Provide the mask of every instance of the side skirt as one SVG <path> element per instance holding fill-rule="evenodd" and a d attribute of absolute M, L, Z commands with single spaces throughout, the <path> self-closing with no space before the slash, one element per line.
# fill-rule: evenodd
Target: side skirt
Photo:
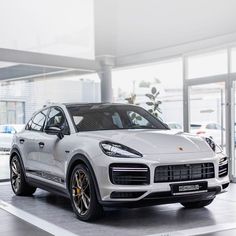
<path fill-rule="evenodd" d="M 37 180 L 33 178 L 29 177 L 27 177 L 27 182 L 31 185 L 38 188 L 42 189 L 55 194 L 60 195 L 65 197 L 70 198 L 70 196 L 67 190 L 64 189 L 50 184 L 48 183 L 42 182 L 44 181 Z"/>

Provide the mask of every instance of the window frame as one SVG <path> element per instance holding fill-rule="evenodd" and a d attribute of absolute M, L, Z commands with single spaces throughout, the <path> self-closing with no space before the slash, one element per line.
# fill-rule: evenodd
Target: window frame
<path fill-rule="evenodd" d="M 45 127 L 47 120 L 48 117 L 49 108 L 47 108 L 49 107 L 45 108 L 39 111 L 31 117 L 31 118 L 27 123 L 25 127 L 25 130 L 36 132 L 40 132 L 43 133 L 45 129 Z M 46 113 L 46 116 L 42 131 L 41 130 L 37 130 L 29 129 L 28 126 L 31 121 L 33 121 L 33 120 L 38 114 L 43 112 L 43 111 L 47 110 L 48 110 Z"/>
<path fill-rule="evenodd" d="M 48 108 L 47 117 L 44 127 L 43 132 L 46 133 L 45 130 L 49 117 L 49 112 L 50 114 L 51 109 L 55 108 L 61 111 L 64 117 L 65 117 L 65 121 L 67 122 L 68 128 L 68 134 L 62 133 L 65 135 L 70 135 L 71 133 L 70 125 L 69 124 L 68 120 L 64 111 L 61 107 L 57 106 L 51 106 L 49 107 Z"/>

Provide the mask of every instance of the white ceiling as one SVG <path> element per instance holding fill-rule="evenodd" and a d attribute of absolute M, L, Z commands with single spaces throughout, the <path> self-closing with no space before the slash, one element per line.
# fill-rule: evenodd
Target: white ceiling
<path fill-rule="evenodd" d="M 42 0 L 38 1 L 26 0 L 1 0 L 0 17 L 0 48 L 20 50 L 31 52 L 42 53 L 88 59 L 94 59 L 94 23 L 93 0 Z"/>
<path fill-rule="evenodd" d="M 221 45 L 236 42 L 236 0 L 78 0 L 61 0 L 59 5 L 54 1 L 48 5 L 47 0 L 40 1 L 37 5 L 29 0 L 24 0 L 19 4 L 13 4 L 18 0 L 3 0 L 2 16 L 0 15 L 0 50 L 0 60 L 9 62 L 37 64 L 47 66 L 66 67 L 78 69 L 85 66 L 94 69 L 94 61 L 84 60 L 86 61 L 76 60 L 80 58 L 93 58 L 95 45 L 95 56 L 102 56 L 107 55 L 114 56 L 117 67 L 151 62 L 170 57 L 179 56 L 188 52 Z M 6 50 L 6 48 L 37 52 L 41 51 L 42 55 L 30 54 L 24 54 L 20 51 L 14 52 L 10 55 Z M 75 58 L 53 58 L 45 53 L 75 57 Z M 35 43 L 35 47 L 29 44 Z"/>
<path fill-rule="evenodd" d="M 96 55 L 113 55 L 119 58 L 123 58 L 137 55 L 157 50 L 169 48 L 196 42 L 229 35 L 236 34 L 236 0 L 100 0 L 95 2 L 95 44 Z M 194 50 L 194 48 L 189 48 L 189 50 Z"/>

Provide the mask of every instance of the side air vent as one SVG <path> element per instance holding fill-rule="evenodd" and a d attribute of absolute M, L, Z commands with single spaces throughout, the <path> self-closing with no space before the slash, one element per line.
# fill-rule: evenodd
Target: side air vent
<path fill-rule="evenodd" d="M 219 177 L 224 177 L 228 175 L 228 162 L 227 157 L 225 157 L 221 159 L 219 163 Z"/>
<path fill-rule="evenodd" d="M 113 184 L 122 185 L 148 185 L 150 182 L 150 172 L 149 167 L 143 164 L 127 164 L 123 163 L 125 164 L 111 164 L 109 169 L 110 179 Z"/>

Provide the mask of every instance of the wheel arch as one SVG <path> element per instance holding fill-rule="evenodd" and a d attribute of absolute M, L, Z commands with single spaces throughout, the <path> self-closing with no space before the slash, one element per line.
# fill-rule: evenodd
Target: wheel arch
<path fill-rule="evenodd" d="M 13 147 L 10 153 L 9 163 L 9 167 L 11 162 L 11 161 L 14 156 L 17 155 L 20 162 L 21 166 L 23 170 L 24 177 L 27 178 L 25 173 L 25 169 L 21 154 L 20 155 L 20 151 L 17 149 L 19 148 Z"/>
<path fill-rule="evenodd" d="M 73 170 L 76 165 L 80 164 L 84 164 L 88 169 L 91 174 L 95 187 L 95 189 L 98 201 L 101 202 L 101 197 L 98 185 L 97 179 L 91 164 L 87 157 L 83 154 L 79 153 L 73 156 L 70 161 L 67 168 L 66 179 L 66 186 L 69 193 L 69 187 L 71 175 Z"/>

